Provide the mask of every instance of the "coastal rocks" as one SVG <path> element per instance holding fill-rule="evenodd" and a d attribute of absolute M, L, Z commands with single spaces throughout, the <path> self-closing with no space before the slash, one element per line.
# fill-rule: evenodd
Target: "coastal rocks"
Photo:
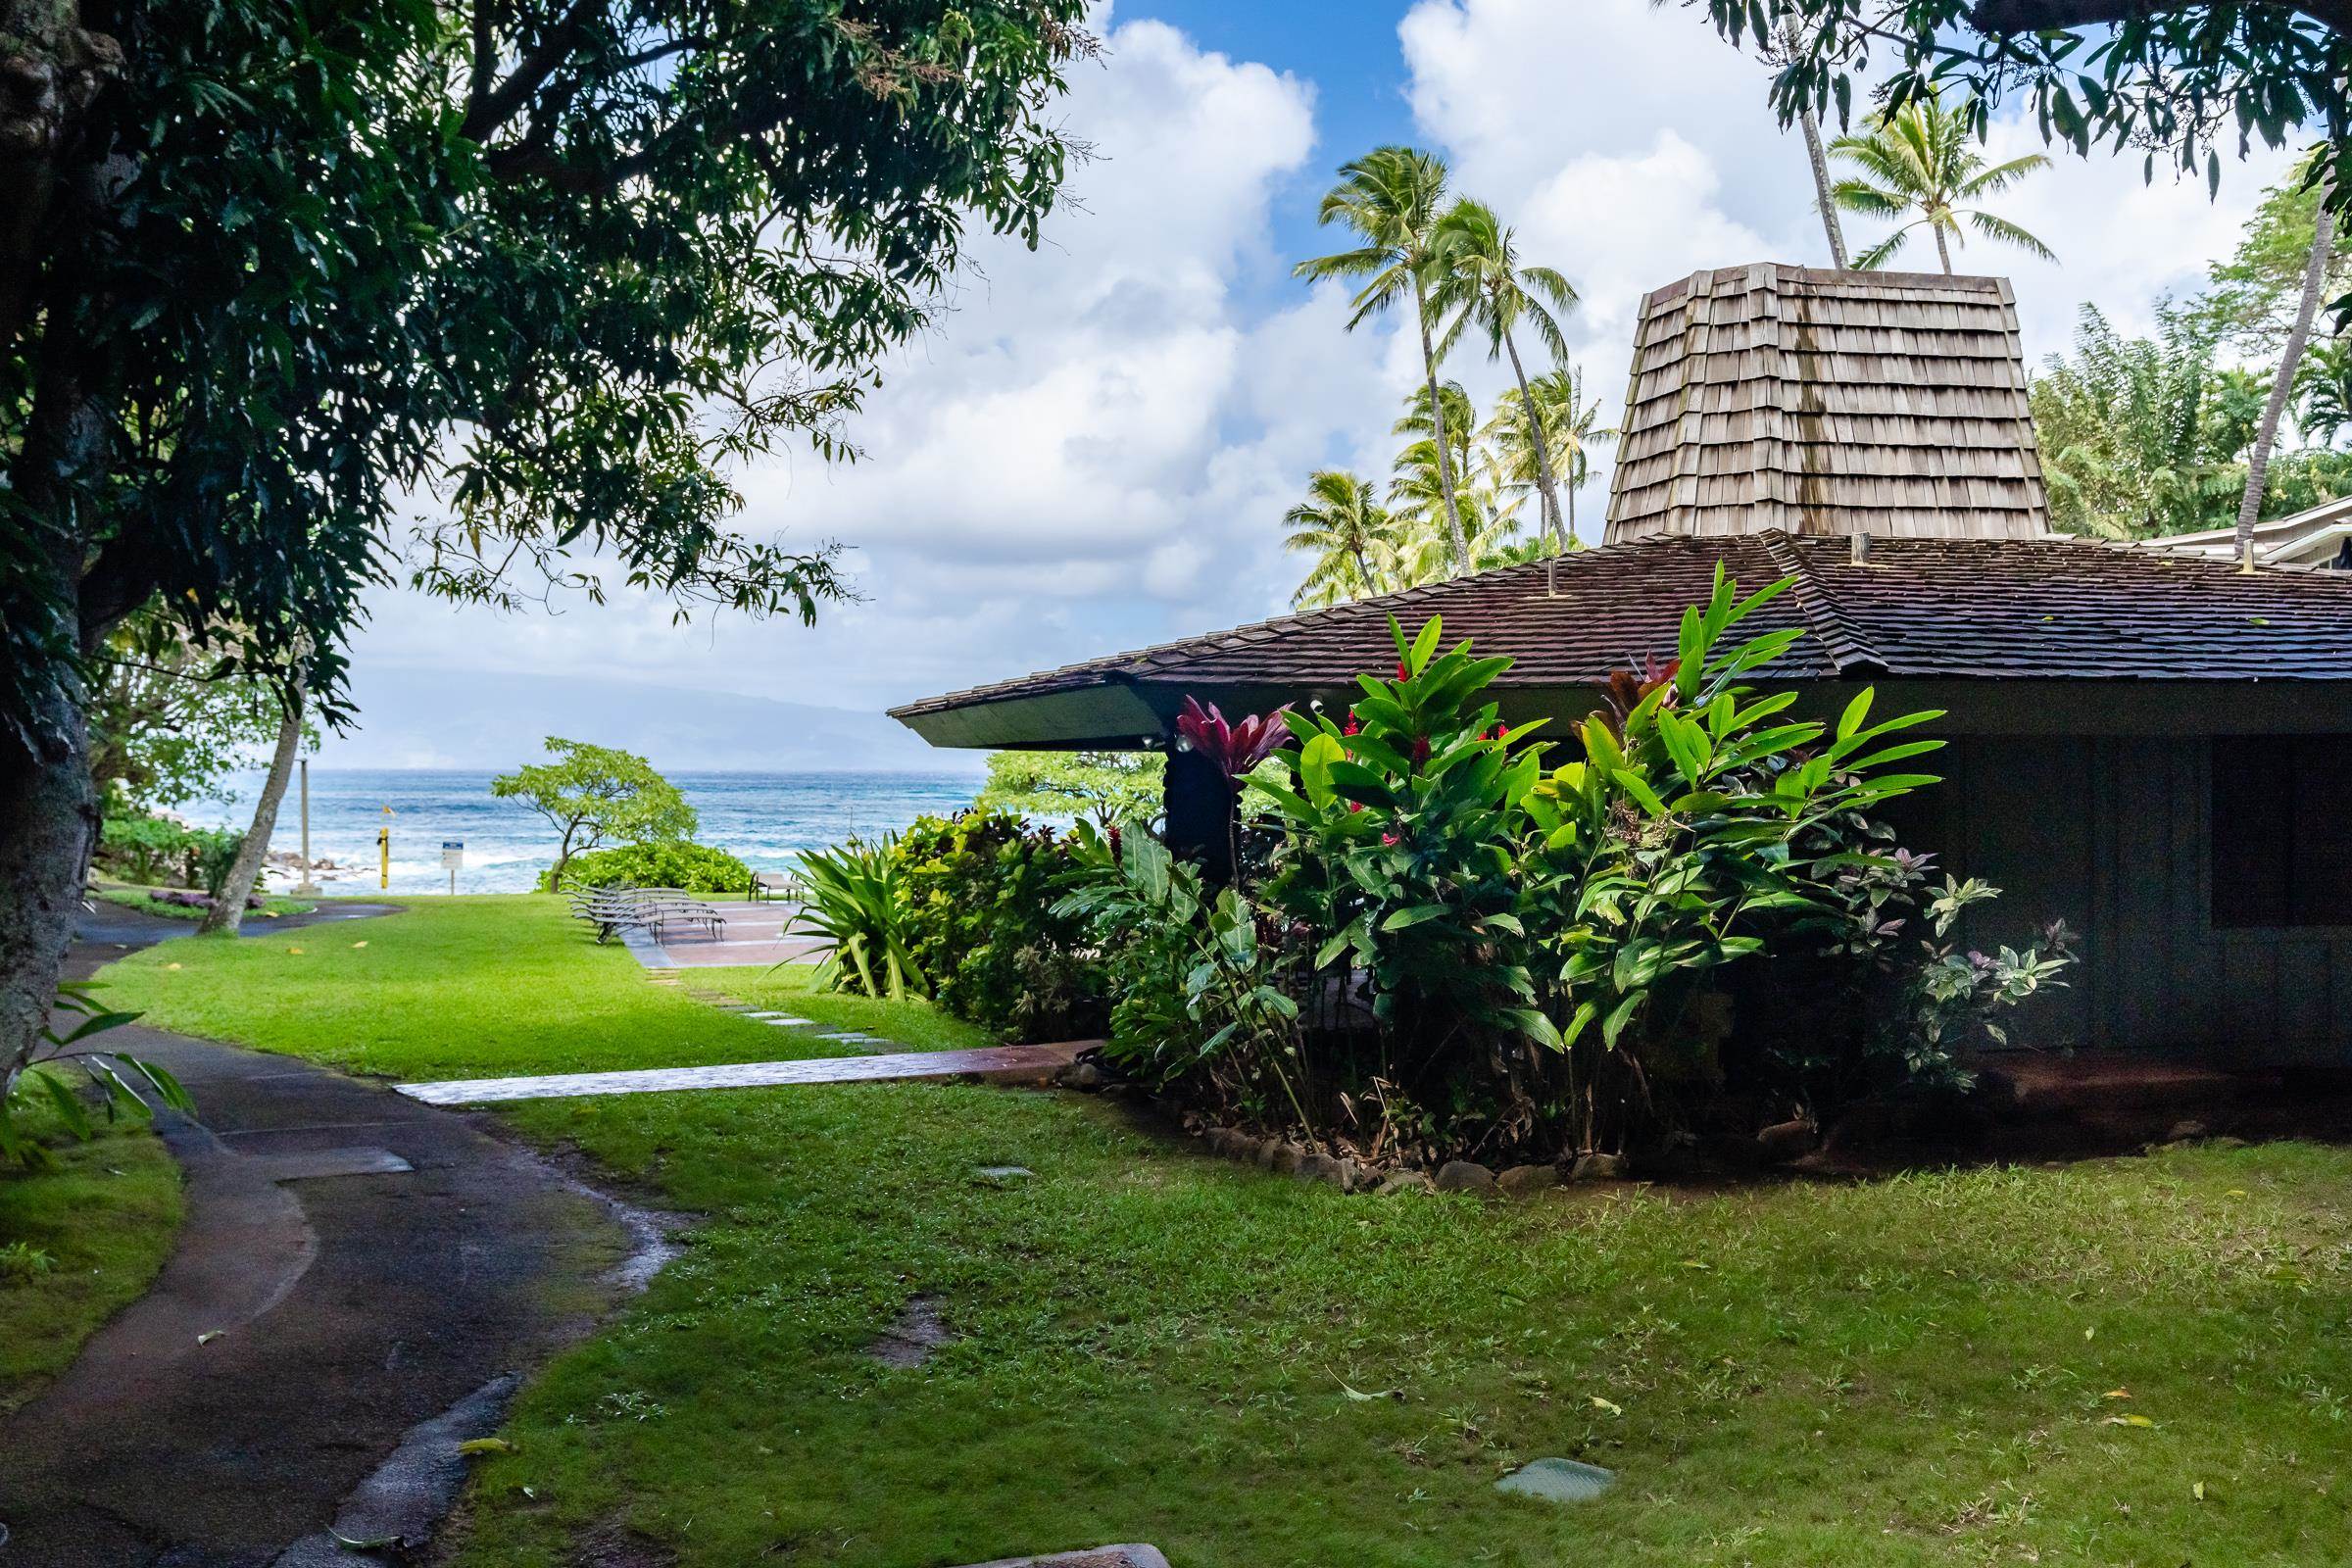
<path fill-rule="evenodd" d="M 1473 1161 L 1451 1160 L 1440 1165 L 1434 1179 L 1436 1190 L 1443 1192 L 1474 1192 L 1492 1190 L 1495 1185 L 1495 1174 L 1488 1167 Z"/>

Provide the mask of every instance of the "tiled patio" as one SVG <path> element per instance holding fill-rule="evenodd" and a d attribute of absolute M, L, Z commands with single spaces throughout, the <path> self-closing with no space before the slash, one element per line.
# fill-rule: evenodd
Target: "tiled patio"
<path fill-rule="evenodd" d="M 716 938 L 703 929 L 675 923 L 658 935 L 626 933 L 622 941 L 648 969 L 710 967 L 773 963 L 807 958 L 824 946 L 817 938 L 784 934 L 799 906 L 786 902 L 709 901 L 724 921 L 723 929 Z"/>

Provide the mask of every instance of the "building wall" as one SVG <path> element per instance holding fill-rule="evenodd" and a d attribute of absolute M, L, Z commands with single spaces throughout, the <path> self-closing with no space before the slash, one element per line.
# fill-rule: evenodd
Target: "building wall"
<path fill-rule="evenodd" d="M 2211 921 L 2210 745 L 2202 737 L 2039 737 L 1963 736 L 1928 762 L 1946 782 L 1901 803 L 1891 815 L 1909 846 L 1936 850 L 1947 870 L 1984 878 L 2005 890 L 2003 899 L 1972 915 L 1966 939 L 1978 947 L 2031 940 L 2035 927 L 2059 917 L 2082 934 L 2082 962 L 2070 972 L 2072 987 L 2031 1009 L 2024 1032 L 2033 1043 L 2203 1057 L 2230 1065 L 2352 1064 L 2352 928 L 2216 930 Z"/>

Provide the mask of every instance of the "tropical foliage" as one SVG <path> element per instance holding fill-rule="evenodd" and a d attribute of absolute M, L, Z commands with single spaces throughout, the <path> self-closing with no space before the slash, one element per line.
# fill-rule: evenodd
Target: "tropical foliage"
<path fill-rule="evenodd" d="M 103 825 L 96 858 L 97 863 L 131 882 L 152 886 L 173 883 L 218 897 L 244 838 L 234 830 L 201 828 L 160 813 L 119 810 L 109 815 Z"/>
<path fill-rule="evenodd" d="M 172 1073 L 159 1064 L 94 1045 L 94 1039 L 136 1018 L 138 1014 L 108 1009 L 87 986 L 61 986 L 55 1010 L 69 1020 L 62 1034 L 56 1024 L 45 1025 L 29 1057 L 0 1075 L 0 1159 L 38 1167 L 50 1158 L 42 1143 L 20 1132 L 19 1114 L 34 1103 L 47 1106 L 69 1135 L 86 1140 L 94 1131 L 90 1108 L 76 1088 L 76 1079 L 94 1093 L 96 1104 L 107 1121 L 152 1116 L 152 1107 L 140 1091 L 153 1095 L 155 1102 L 192 1115 L 195 1102 Z"/>
<path fill-rule="evenodd" d="M 946 818 L 926 815 L 910 826 L 891 848 L 898 873 L 894 894 L 904 906 L 908 949 L 942 1009 L 1003 1037 L 1020 1041 L 1064 1040 L 1099 1035 L 1104 1023 L 1104 976 L 1086 955 L 1080 923 L 1054 908 L 1070 861 L 1067 841 L 1053 829 L 1033 827 L 1012 812 L 980 808 Z M 1150 843 L 1149 834 L 1138 830 L 1129 836 Z"/>
<path fill-rule="evenodd" d="M 2018 224 L 1973 204 L 2006 191 L 2024 176 L 2048 167 L 2048 157 L 2035 153 L 1991 166 L 1976 151 L 1968 109 L 1947 111 L 1932 92 L 1876 116 L 1865 133 L 1841 136 L 1832 142 L 1828 154 L 1859 171 L 1833 185 L 1832 198 L 1841 210 L 1898 224 L 1885 239 L 1865 250 L 1853 264 L 1868 270 L 1885 267 L 1900 253 L 1915 230 L 1925 227 L 1934 239 L 1943 273 L 1953 273 L 1952 245 L 1966 243 L 1965 229 L 2045 260 L 2056 260 L 2047 246 Z"/>
<path fill-rule="evenodd" d="M 989 757 L 986 781 L 975 800 L 976 807 L 1021 816 L 1033 815 L 1069 820 L 1089 819 L 1103 827 L 1132 822 L 1151 823 L 1162 810 L 1164 760 L 1158 753 L 1003 751 Z"/>
<path fill-rule="evenodd" d="M 526 765 L 491 779 L 492 796 L 518 800 L 549 821 L 561 836 L 556 859 L 547 877 L 549 886 L 563 885 L 571 857 L 612 840 L 636 844 L 690 841 L 699 828 L 699 817 L 680 792 L 650 765 L 647 760 L 629 752 L 550 736 L 544 745 L 556 761 Z"/>
<path fill-rule="evenodd" d="M 1719 573 L 1710 601 L 1687 612 L 1674 662 L 1613 679 L 1605 707 L 1556 741 L 1502 722 L 1492 688 L 1511 661 L 1445 643 L 1440 621 L 1396 633 L 1396 674 L 1359 676 L 1362 695 L 1345 714 L 1281 712 L 1283 746 L 1261 766 L 1267 725 L 1201 712 L 1202 749 L 1229 779 L 1247 780 L 1238 824 L 1241 875 L 1220 889 L 1137 843 L 1093 846 L 1064 910 L 1087 919 L 1113 976 L 1112 1054 L 1127 1070 L 1206 1109 L 1289 1126 L 1315 1140 L 1378 1157 L 1549 1156 L 1580 1150 L 1621 1149 L 1656 1134 L 1726 1082 L 1725 1031 L 1709 1024 L 1718 972 L 1767 949 L 1809 954 L 1843 907 L 1838 879 L 1883 860 L 1832 831 L 1935 779 L 1900 768 L 1941 743 L 1905 734 L 1938 715 L 1920 711 L 1877 720 L 1866 691 L 1834 723 L 1791 719 L 1792 693 L 1759 694 L 1750 680 L 1800 633 L 1736 634 L 1787 582 L 1744 596 Z M 1899 1035 L 1917 1079 L 1949 1062 L 1978 995 L 1953 975 L 1917 997 L 1892 1004 L 1915 1025 Z M 1993 1009 L 2051 982 L 2051 961 L 2039 954 L 1994 989 Z M 1917 955 L 1892 984 L 1906 997 L 1949 952 Z"/>
<path fill-rule="evenodd" d="M 1339 468 L 1310 475 L 1305 498 L 1284 514 L 1287 548 L 1311 558 L 1293 603 L 1310 608 L 1427 583 L 1573 547 L 1575 492 L 1590 476 L 1592 445 L 1610 436 L 1565 357 L 1561 318 L 1576 306 L 1576 291 L 1559 270 L 1522 260 L 1513 231 L 1490 206 L 1470 198 L 1447 201 L 1445 160 L 1427 151 L 1391 145 L 1346 165 L 1321 206 L 1322 221 L 1347 225 L 1360 242 L 1353 248 L 1298 263 L 1297 276 L 1355 283 L 1348 329 L 1394 307 L 1410 308 L 1424 374 L 1391 432 L 1408 439 L 1394 459 L 1383 499 L 1373 480 Z M 1511 384 L 1485 424 L 1463 387 L 1440 372 L 1466 338 L 1484 344 L 1490 360 L 1508 363 Z M 1539 516 L 1532 538 L 1520 519 L 1522 504 L 1533 496 Z M 1550 363 L 1531 368 L 1525 349 L 1540 349 Z"/>
<path fill-rule="evenodd" d="M 914 956 L 912 922 L 902 889 L 897 834 L 873 842 L 855 839 L 832 849 L 804 851 L 799 861 L 803 903 L 787 929 L 788 934 L 814 936 L 824 943 L 816 976 L 820 986 L 892 1001 L 928 995 L 928 982 Z"/>
<path fill-rule="evenodd" d="M 619 845 L 570 856 L 562 875 L 563 884 L 604 888 L 665 888 L 700 894 L 745 895 L 753 883 L 753 871 L 743 860 L 720 849 L 679 840 L 662 840 Z M 541 872 L 538 883 L 541 892 L 559 887 L 558 872 L 552 867 Z"/>

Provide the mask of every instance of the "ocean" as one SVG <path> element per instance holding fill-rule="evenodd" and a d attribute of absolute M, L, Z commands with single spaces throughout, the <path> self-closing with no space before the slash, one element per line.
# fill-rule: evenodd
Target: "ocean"
<path fill-rule="evenodd" d="M 392 830 L 389 892 L 411 894 L 445 893 L 451 885 L 440 855 L 444 841 L 463 842 L 463 865 L 455 880 L 459 893 L 526 892 L 554 858 L 559 834 L 547 821 L 518 801 L 492 798 L 489 772 L 312 768 L 310 778 L 311 854 L 352 870 L 319 880 L 328 892 L 354 894 L 376 890 L 378 828 Z M 700 841 L 732 852 L 756 870 L 785 870 L 798 851 L 902 827 L 924 813 L 948 813 L 970 804 L 981 783 L 979 773 L 675 772 L 668 774 L 701 815 Z M 272 851 L 298 853 L 301 841 L 299 778 L 289 784 L 272 838 Z M 259 777 L 236 779 L 237 801 L 230 807 L 187 811 L 240 827 L 248 823 Z"/>

